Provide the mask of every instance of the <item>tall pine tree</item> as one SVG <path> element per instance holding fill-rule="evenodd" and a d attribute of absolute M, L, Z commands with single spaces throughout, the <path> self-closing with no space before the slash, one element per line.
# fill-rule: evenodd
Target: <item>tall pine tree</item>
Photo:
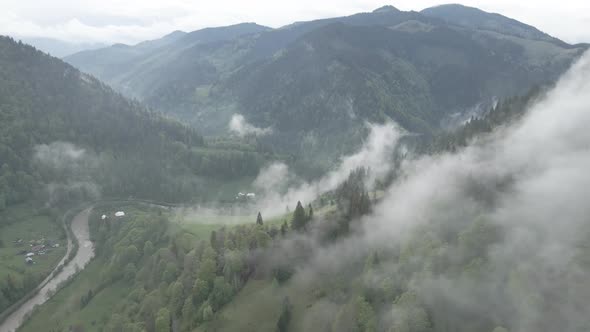
<path fill-rule="evenodd" d="M 260 212 L 259 212 L 257 217 L 256 224 L 259 225 L 263 225 L 263 219 Z"/>
<path fill-rule="evenodd" d="M 297 205 L 293 214 L 292 224 L 292 228 L 297 231 L 300 230 L 304 229 L 307 221 L 307 218 L 305 210 L 302 205 L 300 201 L 298 201 Z"/>

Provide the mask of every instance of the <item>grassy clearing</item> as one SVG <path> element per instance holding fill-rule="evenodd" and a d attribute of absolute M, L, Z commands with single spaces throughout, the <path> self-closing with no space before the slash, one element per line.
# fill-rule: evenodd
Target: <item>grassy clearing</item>
<path fill-rule="evenodd" d="M 101 273 L 107 264 L 100 256 L 94 260 L 66 286 L 48 301 L 37 309 L 30 318 L 18 332 L 37 331 L 63 331 L 82 326 L 85 332 L 97 332 L 102 330 L 114 312 L 117 304 L 131 292 L 133 288 L 121 281 L 109 285 L 105 288 L 100 290 L 97 289 L 101 282 Z M 94 209 L 90 217 L 90 230 L 92 235 L 97 231 L 96 224 L 103 214 L 115 219 L 114 213 L 118 211 L 124 211 L 126 216 L 122 218 L 117 218 L 118 222 L 125 222 L 130 218 L 160 215 L 164 216 L 168 210 L 135 203 L 127 203 L 121 204 L 102 204 Z M 90 289 L 94 294 L 91 300 L 86 306 L 82 307 L 82 298 L 87 295 Z"/>
<path fill-rule="evenodd" d="M 275 332 L 285 297 L 288 297 L 291 305 L 291 318 L 288 331 L 295 331 L 330 330 L 330 326 L 319 326 L 326 323 L 326 315 L 334 315 L 337 310 L 333 305 L 329 307 L 316 296 L 308 291 L 303 291 L 301 285 L 288 284 L 281 286 L 268 280 L 249 280 L 244 287 L 229 304 L 223 307 L 215 316 L 213 320 L 198 327 L 195 332 L 204 332 L 238 331 L 249 332 Z"/>
<path fill-rule="evenodd" d="M 26 275 L 34 280 L 40 280 L 50 273 L 65 254 L 67 246 L 66 236 L 60 221 L 45 212 L 41 214 L 35 209 L 25 205 L 11 207 L 0 213 L 0 280 L 6 279 L 9 275 L 19 283 Z M 59 244 L 59 248 L 49 248 L 44 255 L 34 255 L 34 264 L 26 264 L 24 254 L 31 251 L 32 241 L 39 241 L 36 243 L 47 243 L 43 240 L 49 241 L 54 244 Z M 21 243 L 16 243 L 17 240 L 22 240 Z"/>
<path fill-rule="evenodd" d="M 82 309 L 81 300 L 91 289 L 94 293 L 100 282 L 100 276 L 105 264 L 104 258 L 99 257 L 90 263 L 74 280 L 38 309 L 20 331 L 24 332 L 62 330 L 77 326 L 84 327 L 84 331 L 97 332 L 102 330 L 108 319 L 116 311 L 117 304 L 132 291 L 132 287 L 121 282 L 114 283 L 97 292 L 89 303 Z M 225 330 L 236 331 L 274 331 L 286 290 L 273 284 L 267 280 L 250 280 L 231 303 L 224 307 L 210 324 L 204 325 L 198 331 L 221 331 Z M 91 216 L 91 233 L 97 231 L 92 224 L 104 214 L 111 219 L 116 211 L 125 211 L 126 217 L 119 219 L 124 223 L 126 218 L 160 215 L 165 218 L 176 218 L 170 225 L 169 231 L 173 234 L 177 232 L 186 232 L 186 241 L 194 244 L 200 239 L 208 239 L 212 231 L 224 226 L 230 227 L 239 224 L 254 224 L 257 216 L 205 216 L 193 215 L 180 219 L 173 209 L 165 209 L 133 203 L 106 204 L 96 208 Z M 265 225 L 280 225 L 288 216 L 265 219 Z"/>
<path fill-rule="evenodd" d="M 212 231 L 218 230 L 223 225 L 215 224 L 180 224 L 181 229 L 193 235 L 197 239 L 204 239 L 209 237 Z"/>
<path fill-rule="evenodd" d="M 195 330 L 199 332 L 226 331 L 261 332 L 272 332 L 276 331 L 276 323 L 281 311 L 281 305 L 283 297 L 282 291 L 271 283 L 265 280 L 250 280 L 242 290 L 237 294 L 235 298 L 218 313 L 213 321 L 202 325 Z"/>
<path fill-rule="evenodd" d="M 121 297 L 125 296 L 131 290 L 118 284 L 112 285 L 104 290 L 96 294 L 88 305 L 82 309 L 81 306 L 81 298 L 88 293 L 88 290 L 93 289 L 99 284 L 100 278 L 100 273 L 104 263 L 98 259 L 93 261 L 67 286 L 61 290 L 48 301 L 37 309 L 31 317 L 21 328 L 18 332 L 37 331 L 60 331 L 65 330 L 69 327 L 84 324 L 86 331 L 99 331 L 99 327 L 103 325 L 104 321 L 112 314 L 114 305 Z"/>
<path fill-rule="evenodd" d="M 222 214 L 215 214 L 210 211 L 198 212 L 177 212 L 174 210 L 166 212 L 168 215 L 172 223 L 184 230 L 194 235 L 198 238 L 208 237 L 211 232 L 225 226 L 228 227 L 240 225 L 252 224 L 256 223 L 257 213 L 236 215 Z M 290 221 L 290 215 L 283 215 L 272 218 L 264 219 L 265 225 L 279 227 L 285 220 Z"/>
<path fill-rule="evenodd" d="M 289 331 L 318 331 L 330 330 L 331 326 L 324 326 L 327 316 L 335 316 L 339 308 L 322 300 L 321 293 L 309 291 L 320 287 L 316 285 L 301 285 L 301 281 L 290 281 L 283 285 L 279 285 L 268 279 L 258 280 L 251 278 L 235 297 L 216 314 L 213 320 L 198 327 L 195 332 L 204 332 L 238 331 L 251 332 L 275 332 L 277 328 L 277 323 L 280 316 L 284 299 L 288 297 L 292 309 Z M 316 216 L 325 216 L 336 212 L 338 206 L 332 205 L 327 205 L 315 210 Z M 285 220 L 290 221 L 291 216 L 287 214 L 264 222 L 268 224 L 280 225 Z"/>
<path fill-rule="evenodd" d="M 207 201 L 233 201 L 238 192 L 248 192 L 252 190 L 252 183 L 255 178 L 253 177 L 244 177 L 239 179 L 229 181 L 225 180 L 221 180 L 211 179 L 207 180 L 206 188 L 214 188 L 214 190 L 210 190 L 205 193 L 201 198 Z"/>

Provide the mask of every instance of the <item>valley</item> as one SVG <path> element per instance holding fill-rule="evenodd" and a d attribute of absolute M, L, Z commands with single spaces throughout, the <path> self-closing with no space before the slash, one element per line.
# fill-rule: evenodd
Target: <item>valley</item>
<path fill-rule="evenodd" d="M 17 205 L 9 208 L 1 213 L 0 234 L 2 246 L 0 246 L 0 280 L 6 281 L 4 291 L 12 300 L 17 300 L 24 296 L 46 278 L 66 253 L 67 244 L 66 235 L 59 216 L 48 210 L 40 211 L 32 209 L 27 205 Z M 5 300 L 0 303 L 0 311 L 6 310 L 11 303 Z"/>
<path fill-rule="evenodd" d="M 590 45 L 571 42 L 509 17 L 462 5 L 444 4 L 416 11 L 387 6 L 343 16 L 325 14 L 281 26 L 252 23 L 237 15 L 225 24 L 184 31 L 177 26 L 190 19 L 166 21 L 165 17 L 192 7 L 161 12 L 156 0 L 153 5 L 106 16 L 98 10 L 91 29 L 79 29 L 84 38 L 56 39 L 46 36 L 0 37 L 0 332 L 209 332 L 242 331 L 294 332 L 305 331 L 364 332 L 588 332 L 587 304 L 590 300 L 590 207 L 585 202 L 590 186 L 590 112 Z M 137 43 L 103 42 L 99 38 L 122 39 L 128 23 L 134 26 Z M 114 22 L 127 16 L 142 15 L 101 31 L 101 20 Z M 72 29 L 72 24 L 45 31 L 48 35 Z M 163 37 L 149 40 L 150 29 L 161 29 Z"/>
<path fill-rule="evenodd" d="M 25 318 L 29 316 L 36 306 L 44 304 L 57 291 L 62 284 L 66 282 L 80 270 L 83 270 L 88 263 L 93 258 L 94 254 L 93 246 L 89 236 L 88 217 L 89 219 L 90 209 L 86 209 L 75 216 L 70 225 L 74 239 L 68 239 L 66 255 L 57 265 L 58 266 L 40 285 L 36 290 L 36 294 L 22 304 L 0 323 L 0 330 L 10 332 L 16 331 L 20 326 Z M 73 251 L 76 254 L 70 259 L 66 260 Z M 75 241 L 79 244 L 74 248 L 73 241 Z"/>

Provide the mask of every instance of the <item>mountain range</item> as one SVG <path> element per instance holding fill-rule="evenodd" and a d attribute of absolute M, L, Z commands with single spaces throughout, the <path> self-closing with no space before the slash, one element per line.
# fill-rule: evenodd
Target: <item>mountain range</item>
<path fill-rule="evenodd" d="M 305 171 L 324 169 L 332 165 L 336 158 L 356 148 L 366 136 L 368 123 L 396 122 L 402 129 L 427 137 L 440 134 L 444 127 L 490 109 L 499 100 L 529 92 L 534 86 L 552 82 L 587 49 L 587 45 L 570 45 L 533 27 L 506 17 L 459 5 L 444 5 L 417 12 L 405 12 L 390 6 L 350 16 L 295 23 L 276 29 L 250 23 L 185 32 L 175 31 L 157 40 L 146 41 L 133 46 L 120 44 L 105 48 L 84 51 L 65 58 L 73 67 L 10 38 L 2 38 L 2 102 L 4 131 L 0 146 L 5 174 L 12 176 L 38 146 L 69 142 L 97 154 L 115 154 L 110 166 L 131 169 L 143 162 L 145 173 L 165 164 L 157 158 L 165 159 L 179 167 L 173 172 L 185 176 L 239 177 L 245 175 L 254 176 L 273 148 L 280 154 L 298 155 L 298 167 Z M 236 114 L 256 137 L 253 145 L 223 141 Z M 105 185 L 104 190 L 112 194 L 149 192 L 138 171 L 134 173 L 127 187 L 113 182 Z M 28 195 L 16 179 L 6 182 L 3 198 L 8 204 L 18 202 Z M 169 186 L 161 192 L 179 192 L 164 173 L 159 186 Z M 170 156 L 170 150 L 153 150 L 155 146 L 173 146 L 183 153 Z M 148 164 L 133 150 L 148 151 L 154 157 Z M 221 137 L 208 146 L 200 135 Z M 93 180 L 104 183 L 106 173 L 89 175 Z M 120 148 L 135 152 L 121 159 Z M 92 75 L 114 87 L 122 96 L 96 79 Z M 135 123 L 131 127 L 116 118 L 123 118 Z M 32 167 L 20 175 L 36 173 Z M 178 120 L 193 127 L 189 131 Z M 129 101 L 124 96 L 135 98 L 140 102 Z"/>
<path fill-rule="evenodd" d="M 141 43 L 135 46 L 121 45 L 83 52 L 66 57 L 66 61 L 110 84 L 124 94 L 138 99 L 150 107 L 190 123 L 206 135 L 219 135 L 227 132 L 230 119 L 235 114 L 241 114 L 253 126 L 275 129 L 266 139 L 277 147 L 299 154 L 334 156 L 345 152 L 366 134 L 365 122 L 394 121 L 408 131 L 429 135 L 440 131 L 441 123 L 451 123 L 459 115 L 491 107 L 496 100 L 524 93 L 534 86 L 554 81 L 586 49 L 586 45 L 570 45 L 533 27 L 506 17 L 459 5 L 444 5 L 417 12 L 401 11 L 389 5 L 369 13 L 297 23 L 274 29 L 251 23 L 199 30 L 189 33 L 175 32 L 160 39 Z"/>
<path fill-rule="evenodd" d="M 56 57 L 60 58 L 74 54 L 83 51 L 108 47 L 109 45 L 105 43 L 95 42 L 74 42 L 59 40 L 60 39 L 37 37 L 21 37 L 20 40 L 35 47 L 40 50 Z"/>
<path fill-rule="evenodd" d="M 590 301 L 590 233 L 585 195 L 588 187 L 587 132 L 588 54 L 571 67 L 588 45 L 570 45 L 531 26 L 500 15 L 458 5 L 446 5 L 409 13 L 390 6 L 350 16 L 295 23 L 276 29 L 250 23 L 187 32 L 176 31 L 156 40 L 83 51 L 61 60 L 10 37 L 0 36 L 0 331 L 20 311 L 26 317 L 18 331 L 129 331 L 133 332 L 208 331 L 360 331 L 427 332 L 590 331 L 585 305 Z M 48 292 L 36 288 L 65 253 L 67 263 L 55 271 L 76 271 L 76 275 Z M 64 252 L 54 251 L 55 264 L 33 248 L 56 239 Z M 90 251 L 97 254 L 85 268 L 76 258 Z M 68 216 L 78 208 L 90 206 L 70 223 Z M 41 305 L 26 301 L 31 295 L 49 300 Z M 390 121 L 410 135 L 401 137 Z"/>

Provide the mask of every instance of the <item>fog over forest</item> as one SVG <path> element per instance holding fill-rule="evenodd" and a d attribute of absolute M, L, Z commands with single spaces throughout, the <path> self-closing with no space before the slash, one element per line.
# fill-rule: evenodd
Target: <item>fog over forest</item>
<path fill-rule="evenodd" d="M 481 0 L 466 1 L 483 9 L 431 0 L 413 5 L 403 0 L 399 4 L 345 3 L 251 3 L 206 5 L 150 0 L 138 2 L 101 4 L 56 2 L 51 8 L 6 4 L 0 12 L 0 332 L 476 332 L 590 332 L 590 101 L 590 44 L 585 43 L 583 3 L 523 2 L 516 6 Z M 551 8 L 552 17 L 537 16 Z"/>
<path fill-rule="evenodd" d="M 579 266 L 575 261 L 584 251 L 590 235 L 588 220 L 590 208 L 586 201 L 590 191 L 590 133 L 587 129 L 590 124 L 590 54 L 587 53 L 561 78 L 553 89 L 533 103 L 522 120 L 474 141 L 466 148 L 458 152 L 417 158 L 403 162 L 400 171 L 403 175 L 388 188 L 385 198 L 374 208 L 374 213 L 363 218 L 360 234 L 334 246 L 321 249 L 302 278 L 342 270 L 353 257 L 360 257 L 374 250 L 386 250 L 411 240 L 416 232 L 430 232 L 426 236 L 437 241 L 475 221 L 481 220 L 493 227 L 499 239 L 481 253 L 463 252 L 457 247 L 441 247 L 438 254 L 452 260 L 459 260 L 466 255 L 480 255 L 487 258 L 482 279 L 465 277 L 459 279 L 441 274 L 416 274 L 408 283 L 423 301 L 442 315 L 450 308 L 459 308 L 473 315 L 510 322 L 515 331 L 576 331 L 586 326 L 587 306 L 590 296 L 590 274 L 586 267 Z M 394 264 L 382 267 L 380 273 L 394 275 L 399 268 Z M 516 274 L 522 285 L 507 284 Z M 393 320 L 396 314 L 394 310 L 390 313 Z M 483 233 L 480 241 L 486 240 Z"/>

